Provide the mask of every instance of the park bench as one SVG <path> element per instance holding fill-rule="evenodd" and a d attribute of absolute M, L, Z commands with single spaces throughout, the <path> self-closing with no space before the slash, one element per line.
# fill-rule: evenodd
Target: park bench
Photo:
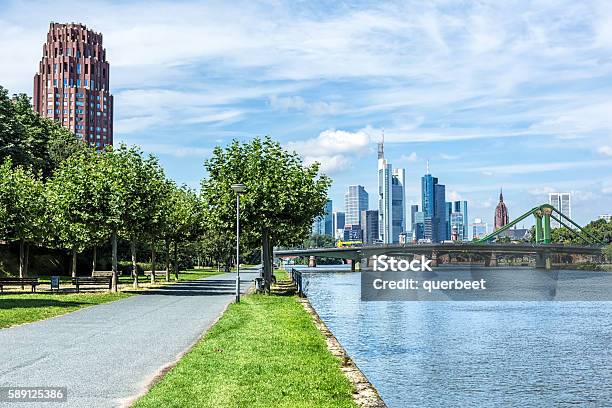
<path fill-rule="evenodd" d="M 31 291 L 34 292 L 36 291 L 36 287 L 39 283 L 37 278 L 26 278 L 11 277 L 7 278 L 0 278 L 0 293 L 3 292 L 3 286 L 21 286 L 22 288 L 25 286 L 31 286 Z"/>
<path fill-rule="evenodd" d="M 112 277 L 77 277 L 72 279 L 72 284 L 76 286 L 76 292 L 79 292 L 81 286 L 98 286 L 103 285 L 108 287 L 108 290 L 111 290 L 112 286 Z"/>
<path fill-rule="evenodd" d="M 36 287 L 39 283 L 37 278 L 26 278 L 11 277 L 7 278 L 0 278 L 0 293 L 3 293 L 3 286 L 22 286 L 22 290 L 24 286 L 31 286 L 31 290 L 33 293 L 36 291 Z"/>
<path fill-rule="evenodd" d="M 166 271 L 164 270 L 156 270 L 155 275 L 158 276 L 166 276 Z M 144 271 L 144 276 L 148 276 L 150 277 L 152 273 L 152 271 L 148 270 L 150 271 Z"/>
<path fill-rule="evenodd" d="M 92 273 L 92 277 L 112 277 L 113 273 L 112 271 L 95 271 Z M 121 276 L 122 274 L 121 270 L 117 271 L 117 276 Z"/>

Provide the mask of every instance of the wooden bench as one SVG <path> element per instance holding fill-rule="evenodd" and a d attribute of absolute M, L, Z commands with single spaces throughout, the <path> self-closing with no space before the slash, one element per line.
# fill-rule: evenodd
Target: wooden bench
<path fill-rule="evenodd" d="M 113 273 L 112 269 L 111 271 L 95 271 L 92 273 L 92 277 L 112 277 Z M 119 269 L 117 272 L 117 276 L 122 276 L 122 273 Z"/>
<path fill-rule="evenodd" d="M 72 284 L 76 286 L 76 292 L 79 292 L 81 286 L 98 286 L 103 285 L 107 286 L 109 291 L 112 289 L 112 277 L 77 277 L 72 279 Z"/>
<path fill-rule="evenodd" d="M 164 270 L 156 270 L 155 272 L 155 276 L 166 276 L 166 271 Z M 148 270 L 150 271 L 144 271 L 144 276 L 148 276 L 150 277 L 152 273 L 152 271 Z"/>
<path fill-rule="evenodd" d="M 31 290 L 33 293 L 36 291 L 36 287 L 39 283 L 37 278 L 26 278 L 11 277 L 7 278 L 0 278 L 0 293 L 3 293 L 3 286 L 22 286 L 22 290 L 24 286 L 31 286 Z"/>

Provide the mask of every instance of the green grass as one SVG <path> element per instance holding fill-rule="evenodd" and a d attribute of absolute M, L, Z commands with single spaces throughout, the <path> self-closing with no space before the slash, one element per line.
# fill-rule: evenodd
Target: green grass
<path fill-rule="evenodd" d="M 352 398 L 353 387 L 340 370 L 340 361 L 331 355 L 327 349 L 323 335 L 316 329 L 311 318 L 294 297 L 277 297 L 261 295 L 244 296 L 241 303 L 231 305 L 219 321 L 191 351 L 144 396 L 136 402 L 135 407 L 293 407 L 357 407 Z"/>
<path fill-rule="evenodd" d="M 4 328 L 19 324 L 26 323 L 49 318 L 67 313 L 84 307 L 108 302 L 124 298 L 130 296 L 130 294 L 124 293 L 106 293 L 101 293 L 45 294 L 41 293 L 29 294 L 31 293 L 7 294 L 0 295 L 0 328 Z"/>

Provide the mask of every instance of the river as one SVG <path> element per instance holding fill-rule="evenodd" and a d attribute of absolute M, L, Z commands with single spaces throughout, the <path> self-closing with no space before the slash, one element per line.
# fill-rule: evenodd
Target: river
<path fill-rule="evenodd" d="M 389 301 L 365 302 L 360 300 L 360 274 L 318 267 L 315 273 L 305 273 L 308 299 L 352 358 L 378 390 L 388 407 L 572 407 L 581 406 L 612 407 L 612 302 L 591 301 L 450 301 L 444 302 L 422 301 Z"/>

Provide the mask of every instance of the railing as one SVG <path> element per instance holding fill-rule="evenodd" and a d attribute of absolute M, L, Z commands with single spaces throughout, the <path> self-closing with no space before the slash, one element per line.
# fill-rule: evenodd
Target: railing
<path fill-rule="evenodd" d="M 294 283 L 297 287 L 297 292 L 298 296 L 302 297 L 304 296 L 303 287 L 302 272 L 299 271 L 293 268 L 292 268 L 290 272 L 292 283 Z"/>

